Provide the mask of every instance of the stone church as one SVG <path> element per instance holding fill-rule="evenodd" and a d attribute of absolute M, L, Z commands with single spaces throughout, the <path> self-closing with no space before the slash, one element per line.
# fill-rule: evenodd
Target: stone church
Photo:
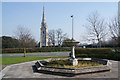
<path fill-rule="evenodd" d="M 46 22 L 45 13 L 45 8 L 43 6 L 43 15 L 41 24 L 40 29 L 40 47 L 47 46 L 48 46 L 48 31 Z"/>

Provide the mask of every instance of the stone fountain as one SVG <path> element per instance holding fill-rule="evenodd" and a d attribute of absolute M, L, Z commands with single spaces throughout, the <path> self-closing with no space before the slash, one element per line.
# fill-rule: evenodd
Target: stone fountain
<path fill-rule="evenodd" d="M 69 61 L 71 63 L 69 64 L 76 65 L 78 64 L 78 61 L 75 57 L 75 50 L 74 50 L 76 45 L 80 42 L 79 41 L 75 41 L 71 40 L 73 41 L 65 41 L 65 43 L 66 45 L 71 47 L 71 53 Z"/>

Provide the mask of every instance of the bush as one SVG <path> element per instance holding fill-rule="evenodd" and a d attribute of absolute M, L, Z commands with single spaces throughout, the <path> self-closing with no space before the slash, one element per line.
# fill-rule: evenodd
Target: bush
<path fill-rule="evenodd" d="M 101 54 L 112 53 L 112 49 L 110 48 L 77 48 L 79 47 L 75 48 L 75 52 L 78 53 L 91 54 L 98 52 L 97 53 L 97 54 Z"/>
<path fill-rule="evenodd" d="M 70 48 L 68 47 L 45 47 L 41 48 L 26 48 L 26 52 L 28 53 L 37 52 L 51 52 L 64 51 L 70 51 Z M 4 48 L 6 49 L 2 49 L 2 53 L 23 53 L 24 52 L 24 48 Z"/>
<path fill-rule="evenodd" d="M 2 49 L 2 53 L 23 53 L 24 51 L 24 49 L 22 48 L 4 48 L 6 49 Z"/>
<path fill-rule="evenodd" d="M 107 59 L 116 60 L 120 60 L 120 53 L 118 52 L 111 51 L 113 50 L 110 48 L 85 48 L 87 49 L 80 48 L 76 48 L 75 51 L 75 56 L 78 57 L 89 57 L 94 58 Z"/>

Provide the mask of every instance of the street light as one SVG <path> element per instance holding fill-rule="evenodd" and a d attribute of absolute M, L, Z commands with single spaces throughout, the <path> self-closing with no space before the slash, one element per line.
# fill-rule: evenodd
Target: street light
<path fill-rule="evenodd" d="M 72 20 L 72 42 L 74 40 L 73 35 L 73 15 L 71 16 Z"/>

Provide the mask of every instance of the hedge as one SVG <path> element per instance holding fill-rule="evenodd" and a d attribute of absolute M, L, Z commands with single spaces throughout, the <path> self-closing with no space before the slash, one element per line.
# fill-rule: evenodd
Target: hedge
<path fill-rule="evenodd" d="M 86 47 L 86 49 L 80 48 L 76 48 L 75 51 L 75 56 L 78 57 L 89 57 L 94 58 L 107 59 L 116 60 L 120 60 L 120 52 L 116 52 L 112 51 L 112 48 L 96 48 L 92 49 L 91 47 L 91 49 L 87 49 Z"/>
<path fill-rule="evenodd" d="M 28 53 L 37 52 L 51 52 L 64 51 L 70 51 L 70 48 L 68 47 L 45 47 L 41 48 L 26 48 L 26 52 Z M 6 49 L 2 49 L 2 53 L 23 53 L 24 52 L 24 48 L 4 48 Z"/>
<path fill-rule="evenodd" d="M 96 53 L 98 54 L 104 54 L 113 53 L 112 48 L 77 48 L 79 47 L 75 48 L 75 52 L 78 53 L 91 54 L 98 52 Z"/>
<path fill-rule="evenodd" d="M 87 57 L 96 58 L 107 59 L 116 60 L 120 60 L 120 52 L 115 52 L 111 49 L 113 48 L 85 48 L 85 49 L 77 47 L 76 49 L 75 47 L 75 56 L 78 57 Z M 69 47 L 45 47 L 41 48 L 26 48 L 26 52 L 28 53 L 37 52 L 52 52 L 65 51 L 69 51 L 72 49 Z M 24 49 L 22 48 L 5 48 L 7 49 L 2 49 L 2 53 L 4 54 L 5 53 L 23 53 L 24 51 Z"/>

